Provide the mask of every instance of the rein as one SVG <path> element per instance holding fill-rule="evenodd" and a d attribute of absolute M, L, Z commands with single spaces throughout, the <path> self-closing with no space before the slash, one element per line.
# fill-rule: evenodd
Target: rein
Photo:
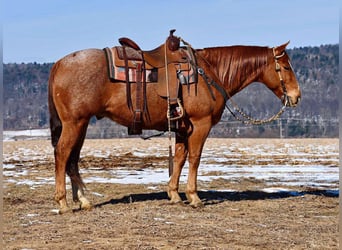
<path fill-rule="evenodd" d="M 214 86 L 221 94 L 224 98 L 225 102 L 225 106 L 233 116 L 237 120 L 245 124 L 260 125 L 272 122 L 280 117 L 285 110 L 287 105 L 289 101 L 285 84 L 281 74 L 281 68 L 278 60 L 285 55 L 285 51 L 280 55 L 275 55 L 275 47 L 273 47 L 273 56 L 275 61 L 276 69 L 275 69 L 278 74 L 281 86 L 282 86 L 284 95 L 283 95 L 282 99 L 285 100 L 284 104 L 276 114 L 267 119 L 255 119 L 251 117 L 241 110 L 235 102 L 233 101 L 231 96 L 225 90 L 225 89 L 214 81 L 213 80 L 209 81 L 209 77 L 207 76 L 202 68 L 198 68 L 198 72 L 203 78 L 207 84 L 210 94 L 215 101 L 215 98 L 211 89 L 210 86 Z M 235 114 L 233 110 L 227 105 L 228 99 L 232 103 L 234 110 L 240 114 L 244 118 L 241 118 Z"/>

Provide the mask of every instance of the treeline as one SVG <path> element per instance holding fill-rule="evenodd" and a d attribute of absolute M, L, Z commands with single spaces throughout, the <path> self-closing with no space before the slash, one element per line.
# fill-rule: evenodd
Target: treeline
<path fill-rule="evenodd" d="M 47 94 L 49 73 L 53 63 L 48 63 L 40 64 L 36 63 L 20 64 L 12 63 L 3 65 L 3 79 L 4 101 L 3 115 L 4 117 L 4 130 L 14 130 L 36 128 L 43 128 L 48 127 L 48 116 Z"/>
<path fill-rule="evenodd" d="M 211 136 L 218 137 L 331 137 L 338 137 L 338 95 L 339 91 L 338 76 L 339 45 L 323 45 L 318 47 L 301 47 L 288 50 L 302 93 L 302 99 L 300 105 L 295 109 L 288 109 L 282 116 L 281 120 L 267 125 L 257 126 L 244 125 L 236 121 L 234 117 L 226 110 L 220 123 L 212 129 Z M 49 73 L 53 63 L 40 64 L 36 63 L 20 64 L 12 63 L 3 65 L 4 88 L 4 103 L 3 110 L 5 130 L 12 130 L 42 128 L 48 128 L 49 116 L 47 102 L 47 90 Z M 269 117 L 276 113 L 281 107 L 280 102 L 273 94 L 261 84 L 253 84 L 233 97 L 234 101 L 247 113 L 256 118 L 264 118 Z M 106 138 L 127 136 L 127 129 L 106 119 L 99 121 L 92 119 L 88 133 L 88 137 L 99 137 Z"/>

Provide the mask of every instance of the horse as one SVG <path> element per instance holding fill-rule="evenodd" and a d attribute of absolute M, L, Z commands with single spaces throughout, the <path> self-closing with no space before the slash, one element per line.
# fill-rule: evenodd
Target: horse
<path fill-rule="evenodd" d="M 197 174 L 203 147 L 212 127 L 220 121 L 227 100 L 253 82 L 261 82 L 275 94 L 285 106 L 296 107 L 301 97 L 300 89 L 286 50 L 287 43 L 274 47 L 250 46 L 231 46 L 213 47 L 193 50 L 199 73 L 197 84 L 181 85 L 182 101 L 184 115 L 178 123 L 181 124 L 175 134 L 175 139 L 173 163 L 173 171 L 168 183 L 167 192 L 171 204 L 183 202 L 178 192 L 180 175 L 183 167 L 188 158 L 189 168 L 186 190 L 186 197 L 190 206 L 197 208 L 203 206 L 202 202 L 197 193 Z M 103 50 L 99 49 L 84 49 L 70 54 L 57 61 L 52 67 L 49 78 L 48 99 L 50 118 L 51 141 L 54 148 L 55 166 L 55 192 L 54 199 L 59 205 L 59 213 L 65 213 L 71 211 L 66 198 L 66 173 L 71 181 L 73 201 L 80 203 L 80 209 L 88 210 L 94 207 L 85 196 L 84 191 L 85 187 L 79 172 L 78 163 L 80 156 L 80 151 L 84 142 L 89 121 L 93 116 L 100 117 L 106 117 L 119 124 L 129 127 L 134 119 L 132 111 L 127 105 L 126 96 L 126 83 L 109 81 L 107 63 Z M 146 87 L 148 118 L 142 117 L 142 129 L 149 130 L 167 131 L 169 125 L 167 116 L 168 100 L 158 95 L 154 83 L 148 83 Z M 132 101 L 134 104 L 136 87 L 132 84 Z"/>

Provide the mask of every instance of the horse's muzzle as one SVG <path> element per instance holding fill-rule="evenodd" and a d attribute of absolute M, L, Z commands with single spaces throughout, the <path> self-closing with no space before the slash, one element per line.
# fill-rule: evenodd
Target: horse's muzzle
<path fill-rule="evenodd" d="M 300 101 L 301 97 L 299 96 L 294 97 L 288 96 L 287 96 L 283 98 L 283 103 L 286 104 L 287 107 L 296 107 Z M 287 101 L 285 103 L 285 99 L 286 97 Z"/>

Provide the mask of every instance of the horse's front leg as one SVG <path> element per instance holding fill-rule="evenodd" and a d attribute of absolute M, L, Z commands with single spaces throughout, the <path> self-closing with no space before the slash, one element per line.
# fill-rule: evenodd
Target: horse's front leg
<path fill-rule="evenodd" d="M 187 136 L 185 135 L 180 134 L 176 133 L 175 153 L 173 163 L 173 173 L 170 179 L 168 186 L 168 195 L 171 201 L 171 203 L 181 203 L 182 201 L 180 197 L 178 192 L 179 186 L 179 181 L 182 169 L 186 160 L 187 154 L 188 154 L 187 143 Z"/>
<path fill-rule="evenodd" d="M 198 196 L 197 191 L 197 179 L 198 169 L 203 148 L 205 142 L 209 133 L 211 128 L 211 124 L 210 120 L 202 120 L 194 124 L 194 128 L 193 132 L 189 137 L 188 141 L 189 157 L 189 169 L 187 185 L 186 192 L 186 196 L 192 207 L 202 207 L 203 203 Z"/>

